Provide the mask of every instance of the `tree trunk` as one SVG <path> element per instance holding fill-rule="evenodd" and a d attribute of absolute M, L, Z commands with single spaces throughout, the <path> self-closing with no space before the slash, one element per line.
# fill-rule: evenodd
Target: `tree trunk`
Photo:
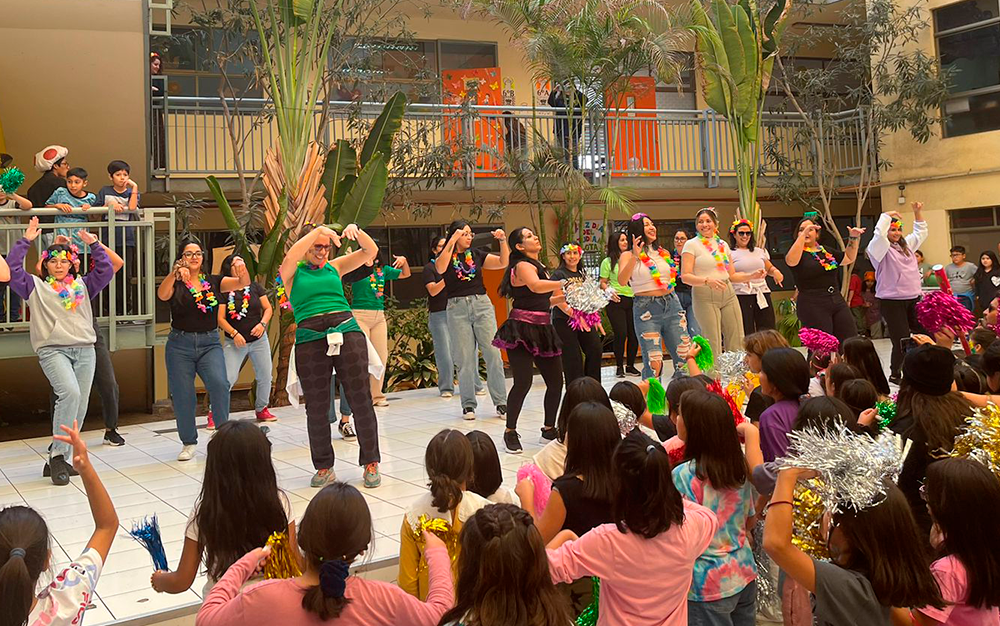
<path fill-rule="evenodd" d="M 280 324 L 278 339 L 277 366 L 274 387 L 271 397 L 271 406 L 286 406 L 290 404 L 286 390 L 290 360 L 291 350 L 294 345 L 296 325 L 291 313 L 285 312 L 279 316 Z"/>

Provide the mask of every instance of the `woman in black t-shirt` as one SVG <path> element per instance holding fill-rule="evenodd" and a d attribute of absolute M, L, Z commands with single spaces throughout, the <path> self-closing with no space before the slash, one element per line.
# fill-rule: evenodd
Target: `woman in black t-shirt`
<path fill-rule="evenodd" d="M 818 329 L 836 336 L 841 342 L 857 334 L 854 319 L 840 291 L 840 273 L 836 270 L 842 265 L 848 265 L 854 262 L 857 255 L 860 237 L 866 229 L 854 227 L 849 228 L 849 241 L 845 251 L 827 248 L 819 243 L 821 226 L 816 219 L 806 216 L 797 225 L 798 236 L 786 254 L 785 261 L 792 272 L 798 289 L 797 313 L 803 327 Z"/>
<path fill-rule="evenodd" d="M 601 359 L 603 351 L 603 345 L 599 331 L 583 322 L 571 324 L 572 309 L 564 302 L 554 307 L 552 324 L 562 342 L 562 359 L 566 385 L 585 375 L 601 381 Z M 581 265 L 582 249 L 578 243 L 567 243 L 560 249 L 560 265 L 551 275 L 552 280 L 564 281 L 568 284 L 581 283 L 587 279 L 587 274 Z"/>
<path fill-rule="evenodd" d="M 272 379 L 272 361 L 270 344 L 266 333 L 273 309 L 264 289 L 255 281 L 241 289 L 222 294 L 218 311 L 218 322 L 225 335 L 223 346 L 227 377 L 230 389 L 234 386 L 244 362 L 248 356 L 253 366 L 256 383 L 255 408 L 256 419 L 261 422 L 274 421 L 278 419 L 268 410 Z M 233 277 L 233 261 L 237 256 L 233 254 L 225 258 L 221 265 L 221 275 Z"/>
<path fill-rule="evenodd" d="M 219 294 L 244 288 L 250 284 L 250 276 L 242 259 L 237 256 L 232 261 L 232 268 L 237 277 L 204 274 L 202 266 L 204 252 L 197 242 L 182 243 L 181 251 L 172 271 L 159 286 L 157 293 L 158 299 L 171 303 L 171 328 L 165 349 L 168 384 L 178 430 L 183 447 L 178 457 L 179 462 L 193 459 L 198 439 L 195 418 L 197 398 L 194 383 L 195 375 L 200 376 L 208 392 L 215 419 L 221 424 L 228 420 L 229 406 L 229 385 L 226 375 L 225 360 L 218 332 L 218 320 Z"/>

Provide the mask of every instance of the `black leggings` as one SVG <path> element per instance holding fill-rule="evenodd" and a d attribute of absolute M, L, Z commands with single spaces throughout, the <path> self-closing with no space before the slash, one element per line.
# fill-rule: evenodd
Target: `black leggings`
<path fill-rule="evenodd" d="M 614 336 L 613 348 L 617 367 L 620 371 L 625 367 L 633 368 L 637 357 L 639 346 L 637 336 L 635 332 L 632 310 L 633 298 L 620 295 L 620 302 L 610 301 L 605 309 L 612 327 Z M 624 359 L 627 352 L 627 360 Z"/>
<path fill-rule="evenodd" d="M 764 297 L 768 305 L 767 308 L 760 309 L 757 303 L 757 295 L 737 295 L 741 310 L 745 337 L 758 331 L 775 328 L 775 315 L 770 293 L 765 293 Z"/>
<path fill-rule="evenodd" d="M 533 365 L 537 367 L 546 385 L 544 400 L 544 422 L 546 427 L 554 427 L 561 397 L 563 378 L 561 359 L 557 356 L 547 357 L 534 356 L 522 346 L 506 350 L 513 375 L 513 385 L 508 393 L 506 425 L 508 429 L 516 429 L 518 418 L 525 398 L 533 382 Z"/>
<path fill-rule="evenodd" d="M 320 340 L 297 344 L 295 348 L 295 366 L 305 400 L 308 438 L 313 465 L 317 470 L 333 468 L 335 459 L 331 439 L 329 412 L 331 401 L 331 377 L 334 370 L 352 409 L 359 443 L 359 466 L 380 461 L 377 420 L 373 406 L 369 381 L 367 340 L 363 332 L 345 332 L 339 355 L 327 356 L 328 341 Z M 337 325 L 352 316 L 349 311 L 316 316 L 302 321 L 301 327 L 322 331 Z"/>
<path fill-rule="evenodd" d="M 603 351 L 603 343 L 598 330 L 592 330 L 587 332 L 574 330 L 569 324 L 568 318 L 560 317 L 553 317 L 552 324 L 562 342 L 562 361 L 566 385 L 585 375 L 591 377 L 600 382 L 601 378 L 601 359 Z"/>
<path fill-rule="evenodd" d="M 840 292 L 824 290 L 805 290 L 799 292 L 797 300 L 797 313 L 802 327 L 818 329 L 835 336 L 842 344 L 845 340 L 858 334 L 854 318 Z"/>
<path fill-rule="evenodd" d="M 903 358 L 901 340 L 909 336 L 911 332 L 924 333 L 925 331 L 917 320 L 915 306 L 919 298 L 904 300 L 878 299 L 881 315 L 886 323 L 892 343 L 890 374 L 899 375 Z"/>

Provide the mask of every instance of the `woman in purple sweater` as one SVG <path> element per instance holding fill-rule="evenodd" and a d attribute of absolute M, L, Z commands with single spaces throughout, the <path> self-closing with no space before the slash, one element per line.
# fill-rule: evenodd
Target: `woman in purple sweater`
<path fill-rule="evenodd" d="M 62 434 L 61 426 L 71 427 L 75 421 L 82 426 L 86 413 L 96 364 L 94 345 L 96 338 L 90 301 L 110 283 L 115 271 L 108 253 L 93 234 L 83 230 L 78 231 L 79 238 L 89 246 L 94 268 L 84 276 L 79 275 L 75 265 L 79 258 L 76 246 L 60 243 L 49 246 L 42 252 L 41 277 L 28 274 L 24 267 L 25 255 L 40 233 L 38 217 L 33 217 L 21 240 L 15 242 L 7 258 L 10 269 L 10 288 L 28 303 L 31 310 L 30 341 L 39 358 L 40 364 L 56 395 L 53 417 L 53 434 Z M 54 485 L 68 485 L 71 469 L 68 460 L 71 450 L 70 444 L 53 440 L 48 461 L 42 475 L 50 475 Z"/>

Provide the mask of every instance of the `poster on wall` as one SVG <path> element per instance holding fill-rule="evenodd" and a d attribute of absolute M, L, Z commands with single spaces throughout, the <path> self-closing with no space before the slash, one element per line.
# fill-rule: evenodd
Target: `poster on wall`
<path fill-rule="evenodd" d="M 503 79 L 502 101 L 504 106 L 515 106 L 515 93 L 514 82 L 512 78 L 507 77 Z"/>
<path fill-rule="evenodd" d="M 503 100 L 500 68 L 475 68 L 442 71 L 442 92 L 444 105 L 460 105 L 474 97 L 474 104 L 490 108 L 480 109 L 478 117 L 469 121 L 464 130 L 456 108 L 447 110 L 449 115 L 444 127 L 445 140 L 451 143 L 457 153 L 464 142 L 471 143 L 477 147 L 475 177 L 494 177 L 500 164 L 494 153 L 503 153 L 503 124 L 500 116 Z M 463 137 L 464 132 L 470 133 L 471 137 Z"/>
<path fill-rule="evenodd" d="M 550 82 L 548 80 L 536 79 L 534 82 L 535 96 L 537 105 L 543 105 L 547 104 L 548 98 L 551 92 Z"/>
<path fill-rule="evenodd" d="M 612 176 L 657 175 L 660 165 L 659 140 L 654 113 L 637 113 L 636 109 L 656 109 L 655 79 L 651 77 L 638 76 L 630 78 L 628 88 L 614 102 L 609 97 L 608 130 L 609 143 L 613 141 Z"/>
<path fill-rule="evenodd" d="M 584 220 L 582 229 L 581 244 L 585 253 L 599 253 L 603 252 L 605 246 L 602 220 Z"/>

